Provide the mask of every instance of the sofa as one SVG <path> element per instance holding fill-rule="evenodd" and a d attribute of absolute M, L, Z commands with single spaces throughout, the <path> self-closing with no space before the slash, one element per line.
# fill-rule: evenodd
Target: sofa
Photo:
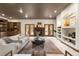
<path fill-rule="evenodd" d="M 9 46 L 9 48 L 11 48 L 13 53 L 13 54 L 17 54 L 27 44 L 29 43 L 29 37 L 26 36 L 21 36 L 21 35 L 15 35 L 16 36 L 4 37 L 4 38 L 0 38 L 0 48 L 1 46 Z M 8 41 L 7 43 L 6 41 Z M 7 50 L 5 49 L 5 50 Z M 6 51 L 6 52 L 8 52 Z M 0 51 L 1 52 L 1 51 Z"/>

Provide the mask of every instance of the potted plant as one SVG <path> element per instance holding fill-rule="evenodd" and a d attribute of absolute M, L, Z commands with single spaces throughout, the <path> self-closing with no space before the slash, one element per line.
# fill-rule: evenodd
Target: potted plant
<path fill-rule="evenodd" d="M 54 28 L 53 33 L 54 31 L 54 36 L 56 36 L 56 30 Z"/>

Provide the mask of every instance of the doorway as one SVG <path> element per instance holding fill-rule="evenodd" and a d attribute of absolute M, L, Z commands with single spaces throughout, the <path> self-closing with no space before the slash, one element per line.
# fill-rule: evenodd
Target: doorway
<path fill-rule="evenodd" d="M 43 33 L 42 34 L 41 36 L 54 36 L 54 30 L 53 32 L 54 28 L 54 24 L 44 24 L 44 27 L 37 28 Z M 37 36 L 35 34 L 35 30 L 37 29 L 35 26 L 35 24 L 25 24 L 25 35 L 33 36 Z M 42 30 L 41 31 L 41 29 L 42 29 Z"/>

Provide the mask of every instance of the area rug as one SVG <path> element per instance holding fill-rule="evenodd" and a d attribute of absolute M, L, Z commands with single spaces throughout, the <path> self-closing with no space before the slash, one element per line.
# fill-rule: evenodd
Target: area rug
<path fill-rule="evenodd" d="M 48 40 L 45 40 L 45 42 L 43 50 L 45 50 L 47 54 L 62 54 L 62 52 L 52 43 L 50 39 L 46 39 Z M 21 50 L 19 54 L 31 54 L 32 53 L 34 49 L 32 48 L 32 44 L 31 39 L 30 41 L 22 50 L 22 52 Z"/>

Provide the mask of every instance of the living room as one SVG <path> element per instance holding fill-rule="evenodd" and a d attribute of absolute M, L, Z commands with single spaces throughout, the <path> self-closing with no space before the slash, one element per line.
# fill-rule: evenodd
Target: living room
<path fill-rule="evenodd" d="M 78 24 L 79 14 L 78 16 L 79 4 L 77 3 L 18 3 L 20 4 L 14 3 L 9 3 L 11 4 L 7 3 L 2 3 L 4 4 L 0 4 L 0 11 L 1 9 L 0 18 L 0 56 L 78 56 L 79 54 L 79 27 L 78 29 L 79 22 Z"/>

